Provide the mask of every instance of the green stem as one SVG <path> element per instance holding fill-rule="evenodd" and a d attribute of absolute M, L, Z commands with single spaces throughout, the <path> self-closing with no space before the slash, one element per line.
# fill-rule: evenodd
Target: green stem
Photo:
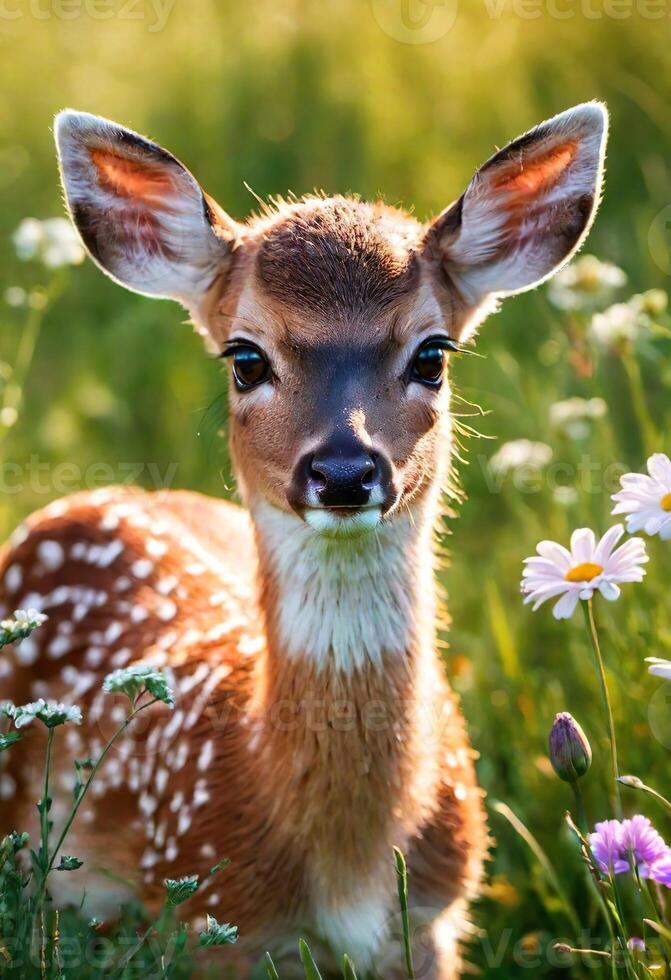
<path fill-rule="evenodd" d="M 49 784 L 52 750 L 54 734 L 54 728 L 49 728 L 48 731 L 45 764 L 44 786 L 40 812 L 41 838 L 40 856 L 43 869 L 46 868 L 49 851 L 48 841 L 49 835 L 49 807 L 50 803 L 49 792 Z"/>
<path fill-rule="evenodd" d="M 582 833 L 586 835 L 589 829 L 586 814 L 582 792 L 578 780 L 575 780 L 570 784 L 573 791 L 576 809 L 576 822 Z"/>
<path fill-rule="evenodd" d="M 120 972 L 119 976 L 123 977 L 128 966 L 132 960 L 141 949 L 153 930 L 156 929 L 165 911 L 165 905 L 155 923 L 151 922 L 136 944 L 125 956 L 121 961 L 120 966 Z"/>
<path fill-rule="evenodd" d="M 588 629 L 593 646 L 603 702 L 607 718 L 610 746 L 611 764 L 613 775 L 613 786 L 611 793 L 616 817 L 622 820 L 623 813 L 620 792 L 618 760 L 614 721 L 608 688 L 606 674 L 593 609 L 593 602 L 590 598 L 585 605 L 585 613 Z"/>
<path fill-rule="evenodd" d="M 657 442 L 656 430 L 647 406 L 642 378 L 638 362 L 633 352 L 626 352 L 621 359 L 628 379 L 633 410 L 639 426 L 643 447 L 647 456 L 654 453 Z"/>
<path fill-rule="evenodd" d="M 50 802 L 49 787 L 51 762 L 54 732 L 54 728 L 48 728 L 43 793 L 40 808 L 40 850 L 39 861 L 42 877 L 40 899 L 36 907 L 39 911 L 40 934 L 40 972 L 42 977 L 46 977 L 46 946 L 47 942 L 45 917 L 42 902 L 43 888 L 47 873 L 46 868 L 49 851 L 49 818 Z"/>
<path fill-rule="evenodd" d="M 81 806 L 95 777 L 111 748 L 137 715 L 142 711 L 156 704 L 161 699 L 155 698 L 135 708 L 127 717 L 124 722 L 114 734 L 103 750 L 91 771 L 77 798 L 49 860 L 38 897 L 40 903 L 46 889 L 47 878 L 53 867 L 54 863 Z"/>
<path fill-rule="evenodd" d="M 523 822 L 516 815 L 507 804 L 500 802 L 493 803 L 493 809 L 507 820 L 530 849 L 542 870 L 547 881 L 556 894 L 573 931 L 577 937 L 580 933 L 581 926 L 577 916 L 561 884 L 556 871 L 550 860 L 538 841 Z"/>
<path fill-rule="evenodd" d="M 13 370 L 4 390 L 0 407 L 0 412 L 6 409 L 14 409 L 18 415 L 23 401 L 25 384 L 34 356 L 41 329 L 47 309 L 63 290 L 65 278 L 61 276 L 54 279 L 47 289 L 46 301 L 40 309 L 31 309 L 21 336 Z M 0 445 L 4 441 L 10 429 L 0 425 Z"/>

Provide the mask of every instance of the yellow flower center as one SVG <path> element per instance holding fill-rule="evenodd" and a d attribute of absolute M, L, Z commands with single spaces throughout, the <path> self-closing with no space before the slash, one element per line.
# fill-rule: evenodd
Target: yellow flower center
<path fill-rule="evenodd" d="M 603 566 L 590 562 L 586 562 L 578 565 L 568 571 L 565 575 L 565 580 L 575 583 L 590 581 L 603 572 Z"/>
<path fill-rule="evenodd" d="M 671 492 L 663 496 L 660 502 L 661 506 L 664 511 L 671 512 Z"/>

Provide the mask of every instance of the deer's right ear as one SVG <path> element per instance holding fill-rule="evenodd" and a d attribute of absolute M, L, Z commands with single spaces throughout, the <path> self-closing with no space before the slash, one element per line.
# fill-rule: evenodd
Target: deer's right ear
<path fill-rule="evenodd" d="M 70 214 L 91 257 L 107 274 L 127 288 L 146 295 L 176 299 L 193 312 L 227 258 L 239 236 L 240 228 L 205 194 L 189 171 L 172 155 L 154 143 L 117 124 L 94 115 L 67 110 L 55 117 L 55 133 L 63 186 Z"/>

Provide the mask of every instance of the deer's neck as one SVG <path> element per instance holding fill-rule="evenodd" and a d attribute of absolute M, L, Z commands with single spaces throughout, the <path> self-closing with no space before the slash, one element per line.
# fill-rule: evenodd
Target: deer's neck
<path fill-rule="evenodd" d="M 435 613 L 432 536 L 434 512 L 417 512 L 358 540 L 327 541 L 292 517 L 264 508 L 255 512 L 260 564 L 261 600 L 266 620 L 267 651 L 259 666 L 256 705 L 258 722 L 256 743 L 269 803 L 293 848 L 305 848 L 319 895 L 343 893 L 364 867 L 374 880 L 376 867 L 387 867 L 389 847 L 416 831 L 426 807 L 431 807 L 436 785 L 438 713 L 446 700 L 434 641 Z"/>
<path fill-rule="evenodd" d="M 260 566 L 261 600 L 265 613 L 268 638 L 269 670 L 280 669 L 286 664 L 301 665 L 313 675 L 336 673 L 345 678 L 365 668 L 382 669 L 394 660 L 406 659 L 425 643 L 434 626 L 434 587 L 430 522 L 421 514 L 419 519 L 410 513 L 375 533 L 345 540 L 320 537 L 299 519 L 264 505 L 255 512 Z"/>
<path fill-rule="evenodd" d="M 297 518 L 263 504 L 254 513 L 260 564 L 261 602 L 265 613 L 268 643 L 268 671 L 281 674 L 286 665 L 305 668 L 313 677 L 339 675 L 343 680 L 363 670 L 384 670 L 396 662 L 404 662 L 408 670 L 421 649 L 433 645 L 435 606 L 432 535 L 434 516 L 433 507 L 408 513 L 373 533 L 350 539 L 331 539 L 320 536 Z"/>

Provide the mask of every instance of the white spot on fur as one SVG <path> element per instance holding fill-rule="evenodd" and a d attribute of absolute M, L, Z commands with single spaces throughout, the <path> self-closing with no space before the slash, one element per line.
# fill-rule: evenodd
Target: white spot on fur
<path fill-rule="evenodd" d="M 38 658 L 39 654 L 39 648 L 36 640 L 32 635 L 22 641 L 16 646 L 15 655 L 17 663 L 23 666 L 29 666 L 34 664 Z"/>
<path fill-rule="evenodd" d="M 63 547 L 59 542 L 51 540 L 45 540 L 40 542 L 37 549 L 37 557 L 47 571 L 55 571 L 62 566 L 65 558 Z"/>
<path fill-rule="evenodd" d="M 5 571 L 4 582 L 6 591 L 11 595 L 19 591 L 23 581 L 23 569 L 17 564 L 13 564 Z"/>
<path fill-rule="evenodd" d="M 4 800 L 8 800 L 12 798 L 16 791 L 16 783 L 12 776 L 7 773 L 3 773 L 0 777 L 0 799 Z"/>
<path fill-rule="evenodd" d="M 131 565 L 131 571 L 134 576 L 139 579 L 146 579 L 153 571 L 155 566 L 153 562 L 147 559 L 138 559 Z"/>
<path fill-rule="evenodd" d="M 212 762 L 214 755 L 214 743 L 212 739 L 210 739 L 204 743 L 198 756 L 197 766 L 200 771 L 204 771 L 207 770 Z"/>
<path fill-rule="evenodd" d="M 120 521 L 118 516 L 114 512 L 113 510 L 107 510 L 99 523 L 100 530 L 107 532 L 113 532 L 118 529 Z"/>
<path fill-rule="evenodd" d="M 162 621 L 167 622 L 171 621 L 177 615 L 177 607 L 173 600 L 166 600 L 158 607 L 157 614 Z"/>

